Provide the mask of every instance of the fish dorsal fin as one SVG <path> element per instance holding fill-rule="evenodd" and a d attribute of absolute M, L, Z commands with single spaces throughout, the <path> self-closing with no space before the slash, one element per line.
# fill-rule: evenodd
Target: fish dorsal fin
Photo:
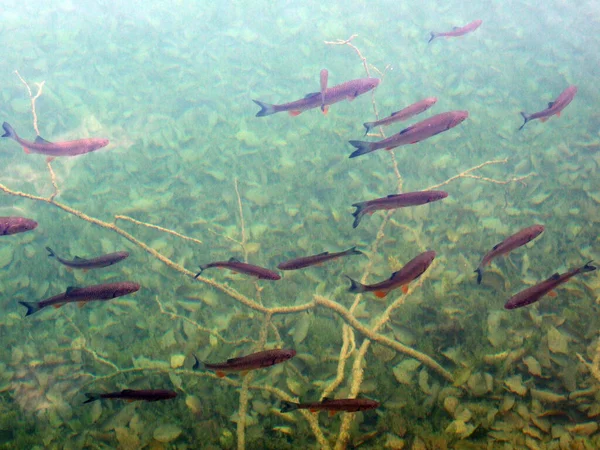
<path fill-rule="evenodd" d="M 406 133 L 413 129 L 414 128 L 414 124 L 413 126 L 411 126 L 407 128 L 406 128 L 398 133 L 399 134 L 401 135 Z"/>
<path fill-rule="evenodd" d="M 502 243 L 503 242 L 496 244 L 493 248 L 493 250 L 496 250 Z"/>
<path fill-rule="evenodd" d="M 35 137 L 34 143 L 39 144 L 50 144 L 52 143 L 44 139 L 40 136 L 39 135 Z"/>
<path fill-rule="evenodd" d="M 394 116 L 400 113 L 402 111 L 395 111 L 397 112 L 392 112 L 390 116 Z"/>
<path fill-rule="evenodd" d="M 233 363 L 238 361 L 242 359 L 244 357 L 234 357 L 236 358 L 231 358 L 227 360 L 227 363 Z"/>
<path fill-rule="evenodd" d="M 315 92 L 307 94 L 306 94 L 304 98 L 306 99 L 311 98 L 317 96 L 321 96 L 321 92 Z"/>
<path fill-rule="evenodd" d="M 557 272 L 553 274 L 550 278 L 552 280 L 558 280 L 560 278 L 560 274 Z"/>
<path fill-rule="evenodd" d="M 232 257 L 227 261 L 231 263 L 233 262 L 237 263 L 241 263 L 242 262 L 238 259 L 234 257 Z"/>
<path fill-rule="evenodd" d="M 329 252 L 327 251 L 320 253 L 314 256 L 324 256 L 329 255 Z"/>
<path fill-rule="evenodd" d="M 322 403 L 325 403 L 333 401 L 334 399 L 328 397 L 324 397 L 322 400 Z"/>
<path fill-rule="evenodd" d="M 453 26 L 452 28 L 453 32 L 455 30 L 457 30 L 461 28 L 457 26 Z"/>
<path fill-rule="evenodd" d="M 386 198 L 391 199 L 391 198 L 395 198 L 400 196 L 403 194 L 390 194 L 389 196 L 388 194 Z"/>
<path fill-rule="evenodd" d="M 68 296 L 73 292 L 71 291 L 78 289 L 78 287 L 76 286 L 70 286 L 66 288 L 65 295 Z"/>
<path fill-rule="evenodd" d="M 554 102 L 549 102 L 548 104 L 548 108 L 551 108 L 554 104 Z"/>
<path fill-rule="evenodd" d="M 125 389 L 120 392 L 123 394 L 130 394 L 134 392 L 132 389 Z"/>
<path fill-rule="evenodd" d="M 85 259 L 78 256 L 75 256 L 74 259 L 74 261 L 78 261 L 80 262 L 85 261 Z"/>

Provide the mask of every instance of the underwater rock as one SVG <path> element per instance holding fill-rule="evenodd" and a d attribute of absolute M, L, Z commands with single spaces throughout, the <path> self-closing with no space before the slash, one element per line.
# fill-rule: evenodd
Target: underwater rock
<path fill-rule="evenodd" d="M 459 399 L 453 396 L 449 396 L 444 399 L 444 403 L 443 404 L 444 408 L 450 415 L 454 417 L 455 413 L 456 410 L 459 404 Z"/>
<path fill-rule="evenodd" d="M 541 366 L 539 362 L 533 357 L 529 356 L 525 358 L 524 357 L 523 361 L 527 367 L 530 374 L 536 376 L 540 377 L 541 375 Z"/>
<path fill-rule="evenodd" d="M 117 440 L 119 444 L 119 448 L 130 450 L 132 450 L 140 448 L 140 440 L 138 436 L 130 432 L 127 428 L 123 427 L 116 427 L 115 430 Z"/>
<path fill-rule="evenodd" d="M 508 390 L 521 396 L 525 396 L 527 392 L 527 387 L 523 384 L 521 375 L 516 375 L 506 379 L 504 383 Z"/>
<path fill-rule="evenodd" d="M 176 425 L 172 424 L 165 424 L 167 425 L 162 425 L 155 429 L 153 434 L 153 438 L 158 441 L 163 443 L 167 443 L 172 441 L 178 438 L 182 432 L 182 429 Z"/>
<path fill-rule="evenodd" d="M 571 426 L 567 426 L 566 429 L 571 433 L 585 436 L 589 436 L 597 432 L 599 427 L 598 423 L 594 422 L 585 422 L 587 423 L 582 423 Z"/>
<path fill-rule="evenodd" d="M 467 384 L 469 389 L 473 395 L 479 397 L 484 395 L 492 390 L 493 386 L 493 379 L 491 375 L 487 373 L 483 374 L 478 372 L 474 374 L 468 379 Z"/>
<path fill-rule="evenodd" d="M 553 353 L 559 353 L 568 354 L 568 338 L 557 329 L 555 327 L 551 327 L 547 334 L 548 342 L 548 346 L 549 350 Z"/>
<path fill-rule="evenodd" d="M 402 384 L 411 385 L 416 371 L 421 364 L 418 360 L 410 358 L 404 360 L 400 363 L 393 369 L 393 373 L 398 382 Z"/>
<path fill-rule="evenodd" d="M 171 368 L 175 369 L 183 366 L 185 359 L 185 355 L 181 354 L 175 354 L 171 356 L 171 360 L 170 362 Z"/>

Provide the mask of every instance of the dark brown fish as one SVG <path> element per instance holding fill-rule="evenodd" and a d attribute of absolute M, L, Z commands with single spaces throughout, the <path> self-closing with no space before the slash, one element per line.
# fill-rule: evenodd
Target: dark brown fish
<path fill-rule="evenodd" d="M 206 369 L 215 371 L 217 376 L 221 378 L 228 372 L 245 372 L 251 370 L 272 366 L 289 360 L 296 355 L 296 351 L 292 349 L 273 349 L 255 353 L 245 356 L 229 359 L 223 363 L 207 363 L 201 362 L 194 354 L 195 362 L 193 370 Z"/>
<path fill-rule="evenodd" d="M 292 102 L 278 105 L 272 105 L 256 100 L 252 100 L 262 108 L 256 115 L 256 117 L 261 117 L 287 111 L 290 115 L 295 116 L 304 111 L 318 107 L 320 107 L 325 111 L 327 106 L 347 99 L 350 101 L 358 96 L 367 92 L 377 87 L 380 81 L 378 78 L 362 78 L 348 81 L 339 85 L 328 88 L 321 92 L 315 92 L 308 94 L 303 98 Z"/>
<path fill-rule="evenodd" d="M 68 287 L 65 292 L 38 302 L 29 302 L 19 301 L 19 303 L 27 308 L 27 312 L 26 316 L 30 315 L 46 307 L 51 306 L 58 308 L 63 305 L 69 303 L 78 302 L 81 306 L 90 301 L 104 301 L 136 292 L 140 289 L 140 284 L 132 282 L 116 282 L 96 285 L 85 287 Z"/>
<path fill-rule="evenodd" d="M 507 254 L 513 250 L 527 244 L 541 234 L 544 230 L 544 225 L 535 225 L 525 228 L 510 236 L 506 239 L 493 247 L 483 258 L 477 269 L 473 272 L 477 272 L 477 283 L 480 284 L 482 280 L 483 268 L 491 263 L 492 260 L 501 255 Z"/>
<path fill-rule="evenodd" d="M 126 389 L 118 392 L 106 393 L 84 393 L 88 399 L 83 404 L 102 399 L 118 399 L 128 401 L 145 401 L 152 402 L 172 399 L 178 396 L 176 392 L 169 390 L 140 390 Z"/>
<path fill-rule="evenodd" d="M 86 270 L 90 269 L 107 267 L 115 264 L 125 259 L 129 256 L 129 253 L 124 251 L 112 253 L 89 259 L 81 258 L 77 256 L 72 260 L 67 260 L 57 256 L 51 248 L 47 247 L 45 248 L 49 253 L 48 257 L 54 257 L 62 264 L 68 267 L 76 269 L 82 269 Z"/>
<path fill-rule="evenodd" d="M 368 201 L 356 203 L 351 205 L 357 209 L 351 214 L 354 216 L 353 229 L 358 226 L 362 217 L 366 214 L 370 215 L 379 210 L 390 210 L 405 207 L 422 205 L 443 199 L 447 197 L 448 193 L 444 191 L 419 191 L 400 194 L 389 195 L 385 197 Z"/>
<path fill-rule="evenodd" d="M 196 278 L 206 269 L 215 267 L 228 269 L 234 272 L 254 276 L 260 279 L 271 280 L 278 280 L 282 277 L 278 273 L 268 269 L 239 261 L 235 258 L 231 258 L 227 261 L 219 261 L 203 265 L 200 266 L 200 271 L 193 277 Z"/>
<path fill-rule="evenodd" d="M 598 269 L 590 264 L 594 261 L 590 261 L 583 266 L 576 268 L 562 274 L 556 273 L 546 280 L 536 285 L 522 291 L 510 298 L 505 305 L 505 309 L 514 309 L 526 306 L 538 301 L 545 295 L 550 293 L 560 285 L 566 282 L 576 275 L 593 271 Z"/>
<path fill-rule="evenodd" d="M 352 158 L 381 149 L 390 150 L 399 146 L 410 144 L 414 144 L 453 128 L 464 121 L 468 116 L 468 111 L 450 111 L 444 113 L 438 114 L 415 124 L 387 138 L 377 142 L 349 141 L 349 143 L 357 149 L 349 156 Z"/>
<path fill-rule="evenodd" d="M 482 24 L 482 20 L 478 19 L 462 27 L 453 27 L 452 31 L 446 32 L 430 32 L 430 38 L 428 42 L 429 43 L 434 39 L 440 37 L 455 37 L 462 36 L 466 34 L 474 31 Z"/>
<path fill-rule="evenodd" d="M 28 231 L 35 229 L 39 224 L 35 221 L 27 218 L 14 216 L 7 217 L 0 217 L 0 235 L 10 235 Z"/>
<path fill-rule="evenodd" d="M 562 92 L 554 102 L 548 103 L 548 107 L 541 111 L 531 114 L 527 114 L 524 112 L 520 112 L 524 120 L 523 125 L 518 129 L 521 130 L 525 125 L 525 124 L 532 120 L 539 119 L 544 122 L 554 115 L 560 117 L 561 112 L 574 98 L 578 90 L 576 86 L 571 85 Z"/>
<path fill-rule="evenodd" d="M 385 126 L 397 122 L 406 120 L 427 110 L 437 102 L 437 98 L 433 97 L 430 97 L 415 103 L 399 111 L 393 113 L 388 117 L 372 122 L 368 122 L 363 124 L 366 129 L 365 136 L 370 132 L 372 128 L 379 126 Z"/>
<path fill-rule="evenodd" d="M 106 146 L 110 141 L 106 139 L 94 138 L 83 139 L 53 143 L 49 142 L 38 136 L 36 138 L 34 142 L 28 141 L 19 137 L 11 126 L 5 121 L 2 126 L 6 133 L 1 136 L 13 139 L 21 145 L 26 153 L 38 153 L 48 155 L 53 157 L 60 156 L 74 156 L 88 153 Z"/>
<path fill-rule="evenodd" d="M 375 409 L 379 407 L 379 402 L 373 400 L 360 398 L 356 399 L 334 399 L 324 398 L 321 402 L 303 403 L 297 403 L 285 401 L 281 401 L 281 412 L 283 413 L 299 409 L 307 409 L 313 412 L 325 410 L 329 411 L 329 415 L 333 415 L 337 412 L 355 412 Z"/>
<path fill-rule="evenodd" d="M 414 258 L 398 271 L 393 273 L 390 278 L 381 282 L 371 285 L 364 285 L 347 276 L 351 283 L 349 291 L 353 293 L 372 292 L 379 298 L 383 298 L 391 291 L 401 286 L 403 293 L 407 293 L 408 289 L 407 285 L 421 276 L 429 267 L 433 261 L 436 255 L 436 251 L 427 251 Z"/>
<path fill-rule="evenodd" d="M 332 253 L 328 252 L 324 252 L 316 255 L 297 258 L 280 263 L 277 267 L 281 270 L 296 270 L 319 264 L 341 257 L 352 255 L 364 255 L 364 253 L 356 249 L 356 246 L 342 252 Z"/>

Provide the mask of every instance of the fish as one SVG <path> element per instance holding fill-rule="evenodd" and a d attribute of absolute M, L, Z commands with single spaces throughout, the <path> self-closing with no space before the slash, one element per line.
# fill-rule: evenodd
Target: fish
<path fill-rule="evenodd" d="M 125 400 L 130 402 L 135 401 L 146 401 L 151 402 L 174 399 L 177 395 L 177 393 L 171 390 L 140 390 L 126 389 L 121 391 L 109 393 L 85 393 L 87 399 L 84 404 L 93 402 L 102 399 L 118 399 Z"/>
<path fill-rule="evenodd" d="M 281 270 L 296 270 L 319 264 L 341 257 L 353 255 L 365 255 L 362 251 L 356 249 L 356 246 L 341 252 L 329 253 L 331 252 L 325 252 L 315 255 L 297 258 L 280 263 L 277 267 Z"/>
<path fill-rule="evenodd" d="M 324 410 L 328 411 L 330 416 L 331 416 L 338 412 L 353 412 L 364 411 L 378 408 L 380 404 L 379 402 L 369 399 L 360 398 L 348 399 L 337 399 L 323 398 L 323 400 L 319 402 L 305 403 L 297 403 L 285 401 L 281 401 L 281 412 L 284 413 L 300 409 L 307 409 L 313 412 L 318 412 Z"/>
<path fill-rule="evenodd" d="M 117 263 L 125 259 L 129 256 L 129 253 L 125 251 L 116 252 L 89 259 L 85 259 L 77 256 L 72 260 L 67 260 L 57 256 L 51 248 L 46 247 L 46 249 L 49 253 L 48 257 L 54 257 L 62 264 L 70 268 L 87 270 L 88 269 L 108 267 Z"/>
<path fill-rule="evenodd" d="M 76 302 L 81 306 L 90 301 L 104 301 L 133 293 L 139 290 L 141 286 L 137 283 L 131 282 L 118 282 L 114 283 L 107 283 L 84 287 L 68 287 L 65 292 L 46 299 L 39 302 L 31 302 L 19 301 L 19 303 L 27 308 L 26 316 L 31 315 L 46 307 L 51 306 L 58 308 L 65 304 Z"/>
<path fill-rule="evenodd" d="M 352 214 L 354 217 L 353 228 L 357 228 L 363 216 L 366 214 L 370 215 L 379 210 L 390 210 L 404 207 L 421 205 L 444 199 L 448 197 L 448 193 L 444 191 L 418 191 L 406 193 L 389 195 L 385 197 L 353 204 L 356 209 Z"/>
<path fill-rule="evenodd" d="M 281 112 L 287 112 L 293 116 L 298 116 L 301 112 L 321 106 L 323 111 L 330 105 L 347 99 L 351 101 L 360 95 L 370 91 L 379 85 L 380 80 L 376 78 L 362 78 L 358 79 L 354 79 L 321 91 L 308 94 L 303 98 L 289 103 L 275 105 L 256 100 L 252 100 L 261 108 L 255 117 L 262 117 Z"/>
<path fill-rule="evenodd" d="M 556 273 L 546 280 L 536 285 L 526 289 L 518 293 L 509 299 L 504 306 L 504 308 L 510 310 L 523 307 L 539 301 L 542 297 L 551 292 L 560 285 L 568 281 L 573 277 L 579 274 L 595 271 L 598 268 L 590 264 L 594 261 L 590 261 L 583 266 L 576 268 L 562 274 Z"/>
<path fill-rule="evenodd" d="M 36 153 L 48 155 L 52 157 L 63 156 L 75 156 L 91 152 L 109 145 L 109 139 L 95 138 L 89 138 L 70 141 L 66 141 L 54 143 L 49 142 L 38 135 L 33 142 L 20 138 L 10 124 L 4 122 L 2 126 L 5 132 L 1 137 L 6 137 L 14 140 L 21 145 L 26 153 Z"/>
<path fill-rule="evenodd" d="M 325 96 L 327 88 L 328 80 L 328 70 L 326 69 L 322 69 L 320 73 L 320 77 L 321 97 L 321 109 L 323 113 L 326 113 L 328 109 L 325 104 Z"/>
<path fill-rule="evenodd" d="M 362 125 L 366 128 L 365 136 L 374 128 L 378 126 L 385 126 L 397 122 L 406 120 L 425 111 L 434 105 L 437 101 L 437 97 L 430 97 L 412 104 L 409 106 L 399 111 L 393 112 L 390 116 L 373 122 L 367 122 Z"/>
<path fill-rule="evenodd" d="M 576 85 L 571 85 L 564 90 L 556 99 L 554 102 L 549 102 L 547 108 L 541 111 L 531 114 L 527 114 L 524 112 L 520 112 L 520 113 L 524 120 L 524 124 L 519 128 L 519 132 L 530 120 L 540 119 L 543 123 L 555 114 L 559 118 L 562 110 L 568 106 L 574 98 L 578 89 Z"/>
<path fill-rule="evenodd" d="M 492 260 L 501 255 L 505 255 L 514 250 L 528 243 L 541 234 L 544 230 L 544 226 L 537 224 L 532 226 L 525 228 L 510 236 L 503 241 L 496 245 L 484 256 L 476 270 L 473 272 L 477 273 L 477 283 L 481 284 L 483 272 L 483 268 L 491 263 Z"/>
<path fill-rule="evenodd" d="M 254 265 L 242 262 L 237 259 L 232 257 L 227 261 L 219 261 L 203 265 L 200 266 L 200 271 L 195 275 L 195 279 L 202 274 L 204 270 L 215 267 L 218 268 L 225 268 L 237 273 L 240 273 L 257 277 L 259 279 L 271 280 L 273 281 L 281 279 L 281 277 L 278 273 L 268 269 Z"/>
<path fill-rule="evenodd" d="M 379 298 L 383 298 L 391 291 L 402 286 L 402 292 L 406 294 L 408 291 L 408 284 L 417 279 L 427 270 L 433 261 L 436 255 L 436 251 L 426 251 L 417 256 L 410 261 L 398 271 L 394 272 L 389 279 L 383 281 L 372 285 L 364 285 L 347 276 L 351 283 L 349 291 L 353 293 L 372 292 Z"/>
<path fill-rule="evenodd" d="M 385 139 L 375 142 L 368 142 L 353 140 L 348 142 L 357 149 L 348 157 L 353 158 L 381 149 L 390 150 L 399 146 L 416 143 L 448 130 L 463 122 L 468 116 L 468 112 L 456 110 L 438 114 L 415 124 Z"/>
<path fill-rule="evenodd" d="M 35 229 L 39 225 L 36 221 L 24 217 L 12 216 L 5 217 L 0 217 L 0 235 L 11 235 L 28 231 Z"/>
<path fill-rule="evenodd" d="M 469 33 L 474 31 L 482 24 L 482 20 L 478 19 L 462 27 L 453 27 L 452 31 L 446 32 L 430 32 L 430 38 L 428 42 L 429 43 L 436 38 L 441 37 L 455 37 L 462 36 Z"/>
<path fill-rule="evenodd" d="M 202 362 L 194 355 L 195 362 L 193 366 L 193 370 L 206 369 L 214 371 L 219 378 L 223 378 L 228 372 L 245 372 L 256 369 L 268 367 L 287 361 L 294 357 L 297 352 L 293 349 L 271 349 L 240 357 L 232 358 L 222 363 L 210 363 Z"/>

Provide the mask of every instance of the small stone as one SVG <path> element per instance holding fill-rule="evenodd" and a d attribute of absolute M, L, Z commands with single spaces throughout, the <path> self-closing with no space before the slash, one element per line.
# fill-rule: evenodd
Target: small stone
<path fill-rule="evenodd" d="M 185 355 L 180 354 L 176 354 L 171 356 L 171 368 L 175 369 L 183 366 L 185 359 Z"/>

